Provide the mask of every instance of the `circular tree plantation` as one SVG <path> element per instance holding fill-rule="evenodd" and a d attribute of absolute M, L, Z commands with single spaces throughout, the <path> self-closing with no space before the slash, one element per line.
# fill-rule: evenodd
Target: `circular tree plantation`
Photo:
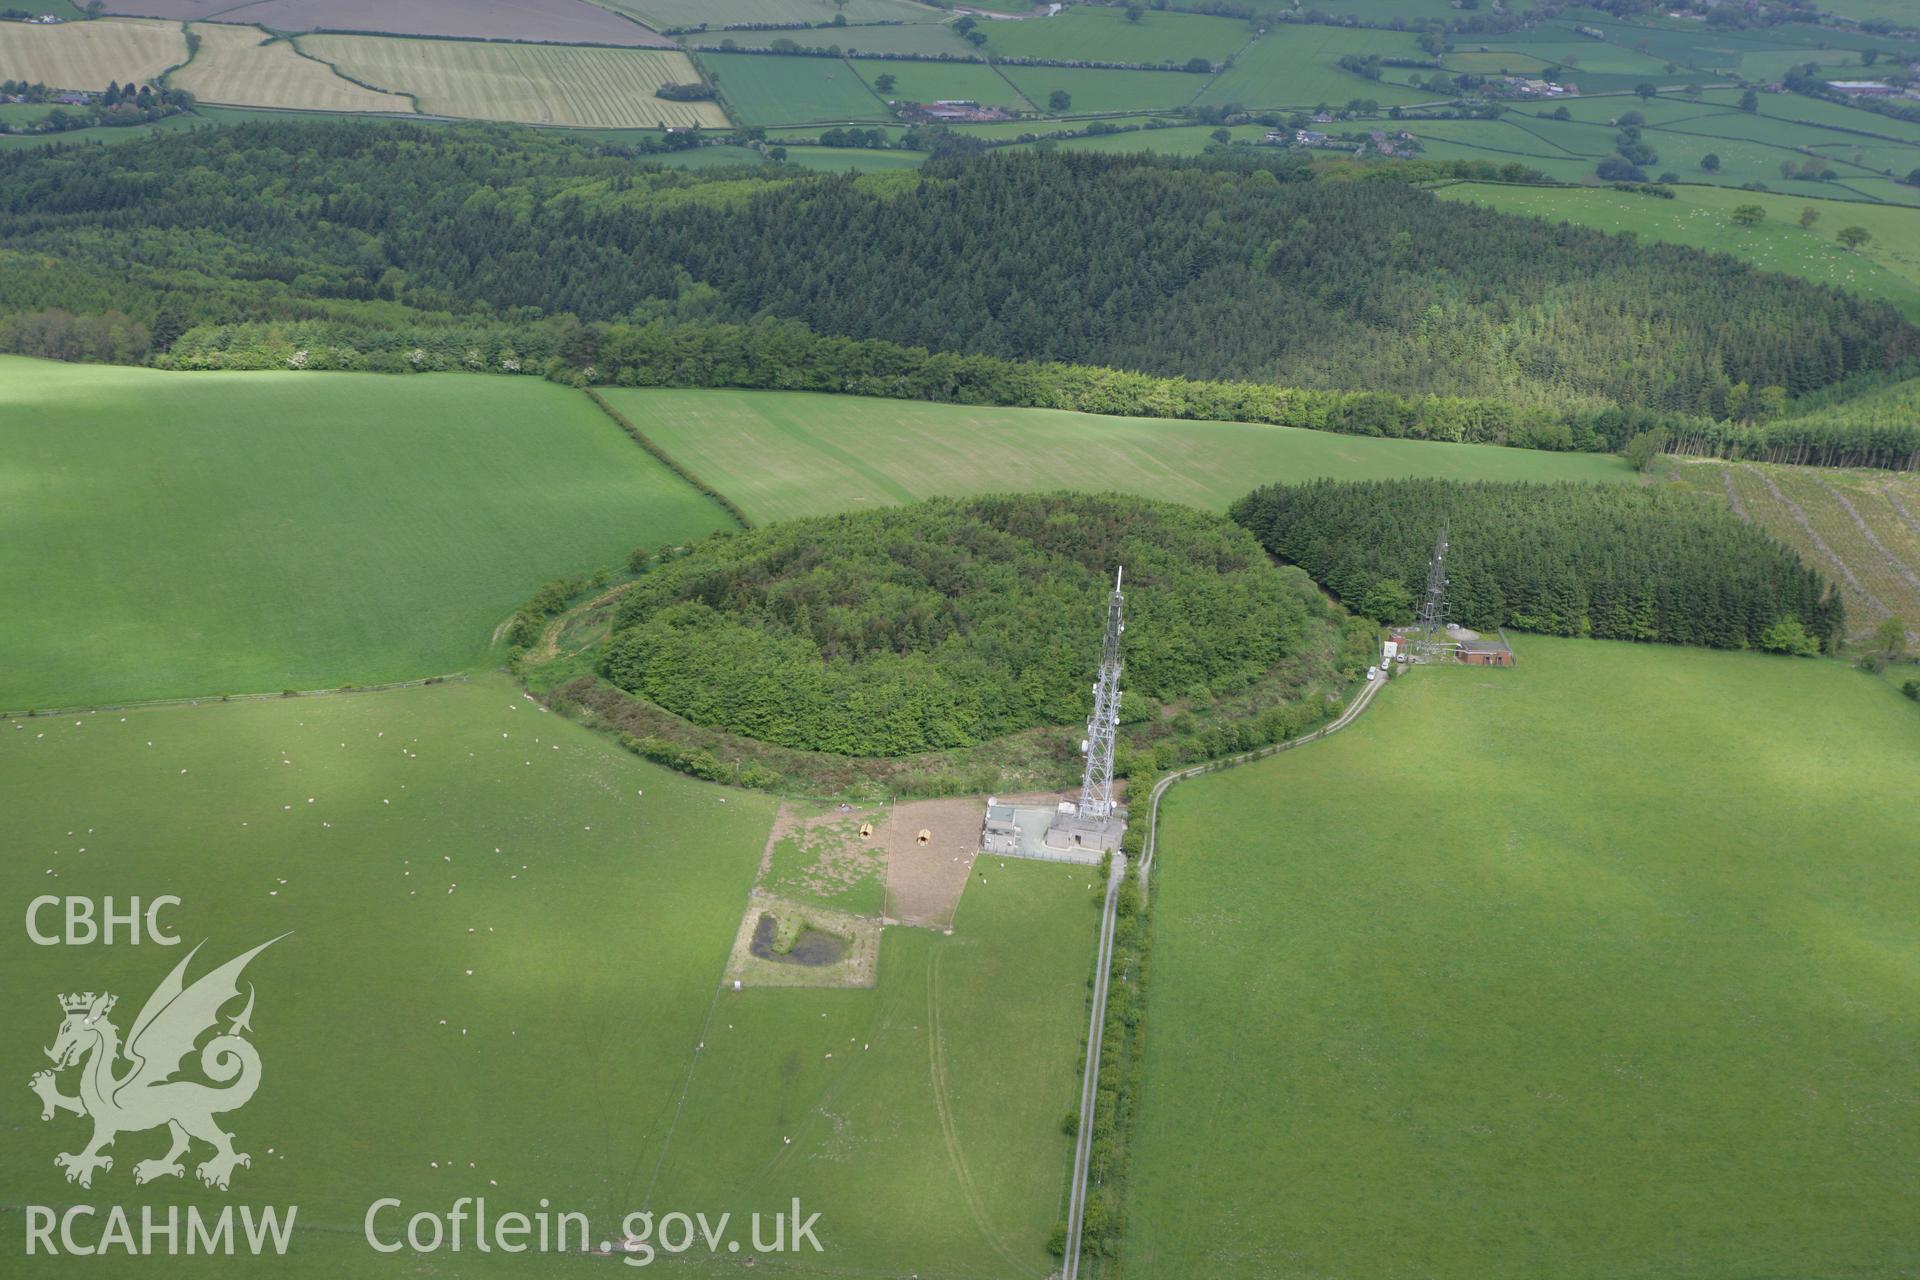
<path fill-rule="evenodd" d="M 859 756 L 893 756 L 969 745 L 1036 726 L 1073 724 L 1086 716 L 1115 567 L 1126 567 L 1125 718 L 1143 719 L 1159 704 L 1242 691 L 1302 645 L 1310 606 L 1248 533 L 1225 518 L 1185 507 L 1118 495 L 1019 495 L 931 501 L 885 510 L 799 520 L 705 540 L 642 577 L 624 597 L 599 667 L 608 680 L 689 720 L 783 746 Z"/>

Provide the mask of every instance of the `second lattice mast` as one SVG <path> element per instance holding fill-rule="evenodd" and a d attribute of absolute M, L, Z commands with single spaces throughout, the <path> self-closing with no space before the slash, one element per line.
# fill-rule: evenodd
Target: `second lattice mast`
<path fill-rule="evenodd" d="M 1426 588 L 1418 619 L 1415 655 L 1423 661 L 1437 661 L 1446 646 L 1444 631 L 1446 620 L 1446 590 L 1448 583 L 1446 560 L 1448 549 L 1448 526 L 1443 523 L 1437 536 L 1431 558 Z"/>

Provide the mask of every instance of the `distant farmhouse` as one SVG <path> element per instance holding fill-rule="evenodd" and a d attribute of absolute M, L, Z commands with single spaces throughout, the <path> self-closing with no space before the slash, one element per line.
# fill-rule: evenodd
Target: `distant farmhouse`
<path fill-rule="evenodd" d="M 1003 109 L 985 106 L 971 100 L 939 100 L 931 103 L 910 104 L 902 109 L 902 115 L 934 123 L 974 123 L 1006 120 L 1012 118 Z"/>
<path fill-rule="evenodd" d="M 1891 85 L 1877 81 L 1828 81 L 1827 87 L 1836 92 L 1847 96 L 1860 97 L 1891 96 L 1899 92 Z"/>
<path fill-rule="evenodd" d="M 1579 92 L 1577 85 L 1569 83 L 1558 83 L 1535 78 L 1511 76 L 1505 82 L 1510 91 L 1518 96 L 1555 98 L 1577 96 Z"/>

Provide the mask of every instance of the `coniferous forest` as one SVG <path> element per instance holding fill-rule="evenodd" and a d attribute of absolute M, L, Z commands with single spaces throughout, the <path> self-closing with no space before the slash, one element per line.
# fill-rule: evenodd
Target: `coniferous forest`
<path fill-rule="evenodd" d="M 376 331 L 425 318 L 527 323 L 567 314 L 588 325 L 571 356 L 578 367 L 594 359 L 595 325 L 621 321 L 797 318 L 819 333 L 1006 358 L 1100 364 L 1158 374 L 1425 395 L 1496 396 L 1528 404 L 1572 401 L 1722 418 L 1898 364 L 1920 352 L 1920 333 L 1885 306 L 1713 256 L 1443 201 L 1396 180 L 1316 178 L 1303 162 L 1283 157 L 1194 159 L 1027 154 L 936 161 L 922 174 L 806 176 L 789 170 L 652 171 L 611 150 L 516 131 L 381 124 L 276 124 L 160 135 L 124 145 L 0 155 L 0 306 L 11 312 L 122 313 L 150 335 L 147 352 L 124 327 L 102 345 L 108 358 L 141 358 L 199 322 L 336 318 Z"/>
<path fill-rule="evenodd" d="M 1513 628 L 1558 635 L 1798 652 L 1834 648 L 1844 636 L 1844 606 L 1831 587 L 1770 536 L 1721 507 L 1684 494 L 1630 487 L 1400 480 L 1267 486 L 1243 498 L 1230 513 L 1276 555 L 1300 566 L 1350 606 L 1392 623 L 1410 620 L 1426 585 L 1431 548 L 1442 526 L 1449 532 L 1447 617 L 1474 629 Z"/>

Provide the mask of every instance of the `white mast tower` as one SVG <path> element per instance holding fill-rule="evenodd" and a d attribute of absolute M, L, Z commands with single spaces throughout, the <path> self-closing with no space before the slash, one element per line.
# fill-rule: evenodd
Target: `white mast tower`
<path fill-rule="evenodd" d="M 1116 806 L 1113 794 L 1113 768 L 1121 701 L 1120 679 L 1123 667 L 1121 641 L 1124 630 L 1122 581 L 1124 568 L 1117 569 L 1114 588 L 1108 599 L 1102 659 L 1093 690 L 1093 706 L 1082 745 L 1085 761 L 1080 799 L 1078 806 L 1061 805 L 1063 811 L 1047 834 L 1047 844 L 1114 849 L 1124 828 L 1124 815 Z"/>

